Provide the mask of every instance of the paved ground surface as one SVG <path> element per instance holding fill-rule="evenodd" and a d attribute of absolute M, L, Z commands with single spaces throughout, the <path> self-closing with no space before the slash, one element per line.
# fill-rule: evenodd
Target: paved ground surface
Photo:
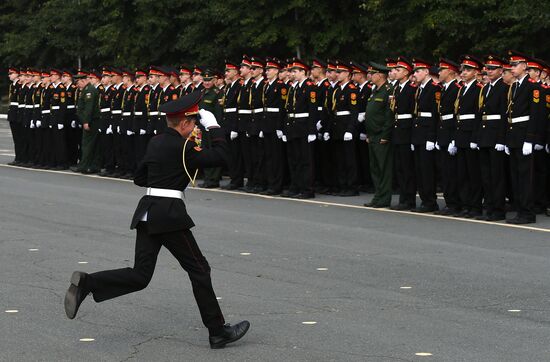
<path fill-rule="evenodd" d="M 226 361 L 550 361 L 550 315 L 548 277 L 550 273 L 550 218 L 539 217 L 539 223 L 519 229 L 505 225 L 366 209 L 358 206 L 369 199 L 366 195 L 348 199 L 326 198 L 305 202 L 215 191 L 187 190 L 187 205 L 197 225 L 195 235 L 213 269 L 213 283 L 228 321 L 251 320 L 252 328 L 243 340 L 223 350 L 209 350 L 206 330 L 202 326 L 187 277 L 166 249 L 161 253 L 153 280 L 146 290 L 99 304 L 86 299 L 76 320 L 65 319 L 62 301 L 72 270 L 93 271 L 132 265 L 134 233 L 128 230 L 130 218 L 142 190 L 127 181 L 0 166 L 0 361 L 175 361 L 179 360 Z M 4 122 L 0 122 L 0 164 L 11 160 L 11 141 Z M 95 339 L 84 343 L 81 338 Z"/>

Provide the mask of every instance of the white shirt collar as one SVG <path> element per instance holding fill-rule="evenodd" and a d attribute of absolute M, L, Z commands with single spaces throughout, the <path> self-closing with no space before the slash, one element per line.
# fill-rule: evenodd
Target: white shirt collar
<path fill-rule="evenodd" d="M 340 85 L 340 88 L 343 90 L 345 87 L 349 82 L 350 81 L 346 81 L 344 84 Z"/>
<path fill-rule="evenodd" d="M 521 79 L 517 80 L 518 84 L 518 87 L 521 86 L 521 85 L 524 80 L 528 75 L 529 74 L 525 74 Z"/>
<path fill-rule="evenodd" d="M 120 83 L 116 85 L 115 86 L 116 89 L 118 90 L 123 84 L 123 82 Z"/>
<path fill-rule="evenodd" d="M 231 84 L 231 88 L 238 80 L 239 82 L 239 78 L 235 79 Z"/>
<path fill-rule="evenodd" d="M 246 86 L 251 79 L 252 78 L 249 78 L 244 80 L 244 85 Z"/>
<path fill-rule="evenodd" d="M 170 85 L 169 83 L 168 85 L 167 85 L 164 87 L 163 88 L 164 93 L 166 90 Z"/>
<path fill-rule="evenodd" d="M 498 79 L 493 82 L 490 83 L 490 84 L 493 88 L 497 82 L 501 79 L 503 78 L 501 77 L 498 78 Z"/>
<path fill-rule="evenodd" d="M 359 86 L 359 87 L 360 90 L 361 92 L 364 87 L 368 82 L 367 80 Z"/>
<path fill-rule="evenodd" d="M 147 83 L 143 84 L 139 89 L 141 91 L 146 85 L 147 87 Z"/>
<path fill-rule="evenodd" d="M 316 83 L 318 87 L 319 86 L 326 80 L 327 80 L 327 78 L 323 78 L 325 79 L 322 79 Z"/>
<path fill-rule="evenodd" d="M 451 84 L 455 81 L 454 79 L 446 83 L 444 83 L 444 89 L 447 90 L 450 85 Z"/>
<path fill-rule="evenodd" d="M 270 87 L 277 79 L 276 77 L 274 78 L 270 81 L 269 82 Z"/>
<path fill-rule="evenodd" d="M 259 79 L 255 80 L 255 87 L 257 88 L 264 78 L 263 77 L 262 75 Z"/>
<path fill-rule="evenodd" d="M 430 80 L 427 76 L 427 80 L 419 86 L 421 87 L 419 88 L 423 89 L 427 84 Z"/>
<path fill-rule="evenodd" d="M 409 81 L 409 80 L 408 78 L 405 82 L 401 83 L 399 83 L 400 90 L 402 90 L 404 87 Z"/>
<path fill-rule="evenodd" d="M 476 82 L 476 78 L 473 79 L 468 83 L 464 85 L 465 90 L 464 90 L 463 94 L 467 92 L 470 86 L 475 82 Z"/>
<path fill-rule="evenodd" d="M 300 82 L 299 83 L 300 88 L 306 80 L 307 82 L 307 78 L 305 78 L 305 79 Z"/>

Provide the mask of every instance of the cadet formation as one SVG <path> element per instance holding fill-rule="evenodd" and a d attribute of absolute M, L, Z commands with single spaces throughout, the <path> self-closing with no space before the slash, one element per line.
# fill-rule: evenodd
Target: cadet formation
<path fill-rule="evenodd" d="M 230 153 L 228 169 L 203 169 L 203 188 L 217 188 L 224 173 L 231 179 L 224 189 L 310 200 L 316 193 L 342 196 L 358 196 L 360 191 L 375 194 L 366 206 L 494 221 L 505 220 L 507 211 L 518 212 L 506 222 L 514 224 L 534 223 L 538 214 L 550 215 L 550 91 L 550 66 L 546 62 L 511 50 L 505 56 L 489 55 L 482 58 L 464 54 L 458 61 L 442 58 L 436 63 L 417 58 L 400 57 L 385 60 L 384 64 L 335 61 L 265 58 L 243 56 L 241 62 L 225 61 L 225 73 L 198 66 L 160 67 L 132 70 L 104 66 L 101 70 L 22 69 L 10 68 L 9 104 L 8 119 L 14 140 L 16 157 L 12 165 L 45 169 L 64 170 L 131 179 L 146 151 L 149 140 L 166 130 L 165 114 L 159 111 L 160 105 L 193 92 L 203 92 L 200 107 L 213 112 L 225 131 Z M 211 143 L 208 130 L 198 128 L 193 136 L 199 147 L 208 148 Z M 437 202 L 437 191 L 442 192 L 445 206 L 440 208 Z M 391 204 L 391 193 L 398 193 L 398 203 Z"/>

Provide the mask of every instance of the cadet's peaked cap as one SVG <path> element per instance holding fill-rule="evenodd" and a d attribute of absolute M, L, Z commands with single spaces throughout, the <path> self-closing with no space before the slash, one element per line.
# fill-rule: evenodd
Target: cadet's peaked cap
<path fill-rule="evenodd" d="M 184 116 L 196 115 L 199 111 L 198 105 L 202 97 L 202 92 L 193 92 L 185 96 L 181 97 L 176 100 L 165 103 L 159 106 L 159 111 L 166 113 L 167 117 Z"/>
<path fill-rule="evenodd" d="M 386 74 L 389 72 L 390 68 L 384 65 L 374 62 L 370 61 L 372 62 L 369 62 L 369 73 L 382 73 Z"/>

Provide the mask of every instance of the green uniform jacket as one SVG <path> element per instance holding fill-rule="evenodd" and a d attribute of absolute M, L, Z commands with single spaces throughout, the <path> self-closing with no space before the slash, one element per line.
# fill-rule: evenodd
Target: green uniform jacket
<path fill-rule="evenodd" d="M 393 124 L 394 117 L 389 104 L 389 97 L 391 93 L 391 87 L 387 82 L 379 88 L 376 88 L 368 99 L 366 108 L 365 119 L 365 128 L 370 142 L 379 143 L 380 139 L 390 140 L 391 134 L 391 128 Z"/>
<path fill-rule="evenodd" d="M 222 119 L 222 107 L 220 103 L 220 99 L 223 94 L 221 93 L 217 87 L 213 87 L 209 89 L 205 89 L 203 96 L 199 105 L 199 109 L 200 108 L 204 109 L 213 113 L 216 118 L 216 120 L 220 123 Z"/>
<path fill-rule="evenodd" d="M 99 99 L 98 101 L 99 93 L 98 91 L 93 85 L 89 84 L 80 92 L 77 104 L 77 116 L 80 124 L 88 123 L 91 128 L 97 127 L 97 123 L 100 117 L 99 106 Z"/>

